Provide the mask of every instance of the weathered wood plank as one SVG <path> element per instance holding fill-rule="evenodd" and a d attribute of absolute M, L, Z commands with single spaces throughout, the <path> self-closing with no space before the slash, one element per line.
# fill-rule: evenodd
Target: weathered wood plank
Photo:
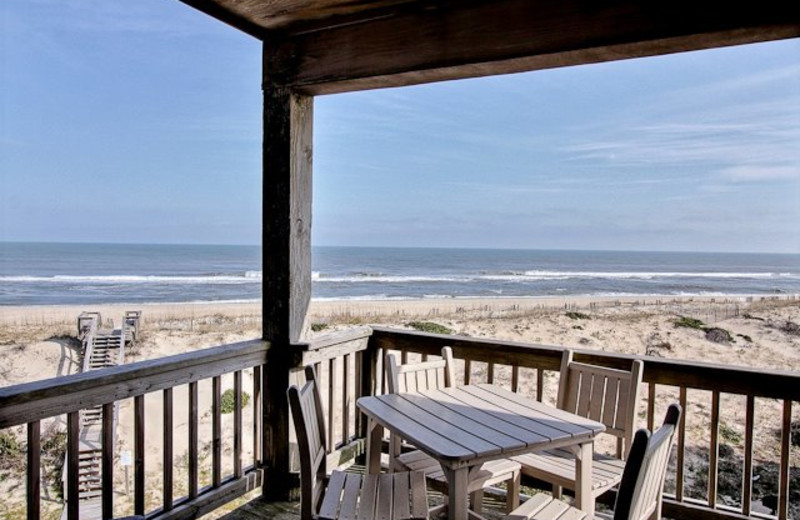
<path fill-rule="evenodd" d="M 751 512 L 752 503 L 753 463 L 754 428 L 754 416 L 755 400 L 753 396 L 747 396 L 746 400 L 745 423 L 744 467 L 743 472 L 742 514 L 749 516 Z"/>
<path fill-rule="evenodd" d="M 259 340 L 253 340 L 109 368 L 18 385 L 0 388 L 0 429 L 50 417 L 71 411 L 89 408 L 151 392 L 265 363 L 269 343 Z"/>
<path fill-rule="evenodd" d="M 242 477 L 243 473 L 242 468 L 242 443 L 243 439 L 242 422 L 243 418 L 242 411 L 242 372 L 237 370 L 234 374 L 234 438 L 233 442 L 234 446 L 234 458 L 233 462 L 234 472 L 234 477 L 238 479 Z"/>
<path fill-rule="evenodd" d="M 791 430 L 791 425 L 792 417 L 791 412 L 792 404 L 791 400 L 784 400 L 783 405 L 780 451 L 780 468 L 778 498 L 778 516 L 779 520 L 787 520 L 789 509 L 789 492 L 790 470 Z"/>
<path fill-rule="evenodd" d="M 686 417 L 689 413 L 685 412 L 681 414 L 677 429 L 677 450 L 676 473 L 676 489 L 675 493 L 677 501 L 682 501 L 684 496 L 684 485 L 686 434 Z M 687 391 L 685 387 L 679 388 L 679 403 L 682 410 L 687 410 Z"/>
<path fill-rule="evenodd" d="M 225 481 L 217 488 L 204 488 L 196 498 L 178 505 L 170 511 L 160 513 L 151 518 L 158 520 L 179 520 L 200 518 L 236 498 L 261 486 L 263 481 L 263 474 L 261 469 L 255 469 L 248 472 L 240 479 L 229 479 Z"/>
<path fill-rule="evenodd" d="M 102 489 L 101 508 L 103 520 L 108 520 L 113 518 L 113 493 L 114 489 L 113 474 L 115 447 L 115 403 L 103 404 L 102 413 Z"/>
<path fill-rule="evenodd" d="M 212 425 L 212 486 L 216 488 L 220 486 L 221 482 L 222 448 L 221 405 L 221 376 L 216 376 L 212 378 L 212 418 L 211 416 Z"/>
<path fill-rule="evenodd" d="M 301 353 L 309 347 L 298 343 L 305 327 L 311 292 L 311 243 L 313 99 L 280 87 L 274 81 L 274 71 L 269 65 L 269 51 L 265 46 L 263 76 L 264 101 L 263 178 L 263 244 L 269 244 L 269 254 L 263 255 L 263 285 L 262 326 L 263 338 L 273 343 L 264 370 L 265 383 L 262 388 L 264 419 L 263 423 L 264 495 L 272 500 L 289 498 L 289 413 L 286 395 L 291 371 L 299 366 Z"/>
<path fill-rule="evenodd" d="M 79 506 L 80 502 L 79 497 L 79 446 L 80 416 L 78 411 L 67 413 L 67 480 L 65 484 L 66 488 L 66 498 L 67 520 L 79 520 Z"/>
<path fill-rule="evenodd" d="M 173 506 L 173 392 L 172 388 L 163 389 L 163 405 L 162 409 L 163 417 L 163 494 L 163 510 L 171 510 Z"/>
<path fill-rule="evenodd" d="M 198 467 L 199 447 L 198 443 L 199 439 L 198 422 L 198 382 L 190 382 L 188 389 L 189 395 L 188 416 L 188 495 L 191 500 L 198 495 Z"/>
<path fill-rule="evenodd" d="M 709 454 L 708 485 L 708 506 L 715 509 L 717 505 L 717 489 L 719 462 L 719 436 L 720 414 L 720 393 L 712 391 L 711 410 L 710 441 Z"/>
<path fill-rule="evenodd" d="M 134 398 L 134 513 L 137 515 L 145 515 L 145 454 L 146 450 L 145 445 L 145 399 L 144 395 L 139 395 Z"/>
<path fill-rule="evenodd" d="M 262 408 L 261 381 L 261 377 L 262 371 L 260 366 L 253 367 L 253 426 L 253 465 L 257 467 L 261 461 L 261 421 L 262 417 L 260 412 Z"/>
<path fill-rule="evenodd" d="M 267 38 L 267 68 L 274 73 L 275 81 L 311 94 L 319 94 L 388 87 L 601 62 L 800 36 L 800 14 L 796 6 L 776 0 L 768 0 L 755 7 L 750 4 L 725 5 L 725 9 L 698 6 L 685 0 L 655 3 L 638 0 L 614 0 L 590 5 L 576 1 L 549 2 L 545 0 L 487 0 L 468 2 L 411 2 L 406 6 L 372 14 L 369 19 L 329 25 L 321 22 L 312 30 L 285 33 Z"/>
<path fill-rule="evenodd" d="M 26 476 L 27 506 L 27 520 L 39 520 L 40 516 L 40 485 L 41 461 L 40 457 L 41 451 L 41 425 L 39 421 L 35 421 L 27 425 L 27 471 Z"/>

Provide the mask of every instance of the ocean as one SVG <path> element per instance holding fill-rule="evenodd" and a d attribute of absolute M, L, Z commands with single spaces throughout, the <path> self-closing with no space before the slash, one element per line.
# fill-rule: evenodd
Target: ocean
<path fill-rule="evenodd" d="M 315 247 L 312 252 L 312 297 L 316 300 L 537 297 L 569 296 L 704 295 L 743 295 L 800 294 L 800 255 L 663 252 L 395 248 Z M 0 242 L 0 305 L 255 301 L 261 299 L 261 248 L 254 246 L 9 243 Z"/>

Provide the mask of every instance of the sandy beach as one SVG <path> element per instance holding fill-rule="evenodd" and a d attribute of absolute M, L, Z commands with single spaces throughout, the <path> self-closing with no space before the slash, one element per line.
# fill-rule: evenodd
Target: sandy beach
<path fill-rule="evenodd" d="M 357 325 L 380 325 L 409 329 L 412 322 L 427 321 L 449 328 L 454 334 L 589 349 L 771 369 L 800 371 L 800 300 L 793 297 L 738 297 L 637 298 L 505 299 L 451 299 L 400 301 L 312 301 L 308 322 L 310 338 Z M 119 323 L 124 310 L 142 310 L 142 336 L 126 357 L 129 363 L 260 337 L 260 303 L 203 304 L 3 307 L 0 313 L 0 387 L 77 372 L 80 346 L 75 339 L 77 314 L 85 310 L 100 311 L 108 326 Z M 0 508 L 0 517 L 14 518 L 24 498 L 24 487 L 14 476 L 13 465 L 3 464 L 0 492 L 9 497 Z M 718 343 L 707 339 L 704 331 L 674 326 L 678 317 L 691 317 L 729 332 L 733 341 Z M 743 432 L 742 408 L 739 397 L 727 396 L 722 400 L 727 425 L 735 435 Z M 186 468 L 182 455 L 186 450 L 186 421 L 182 419 L 175 424 L 176 482 L 184 481 Z M 131 402 L 122 402 L 120 420 L 120 450 L 132 450 Z M 160 433 L 148 443 L 147 470 L 157 484 L 161 470 Z M 689 427 L 700 436 L 707 435 L 708 405 L 701 398 L 690 410 L 694 418 Z M 161 432 L 161 394 L 147 397 L 147 425 L 155 432 Z M 210 409 L 210 384 L 200 384 L 201 410 Z M 764 458 L 774 457 L 774 442 L 766 442 L 756 451 Z M 175 391 L 175 408 L 185 409 L 187 396 L 184 388 Z M 773 417 L 763 420 L 764 434 L 774 441 Z M 765 417 L 779 413 L 778 403 L 764 403 Z M 123 493 L 114 501 L 123 512 L 131 498 Z M 115 477 L 121 491 L 125 488 L 125 475 L 118 466 Z M 59 420 L 44 425 L 43 431 L 59 431 Z M 160 502 L 160 491 L 154 491 L 147 499 L 154 506 Z M 676 396 L 659 394 L 659 409 Z M 252 389 L 252 374 L 245 373 L 245 390 Z M 223 417 L 223 426 L 227 431 L 232 427 L 230 415 Z M 245 413 L 245 431 L 250 431 L 251 413 Z M 223 378 L 223 390 L 232 387 L 231 378 Z M 245 442 L 245 460 L 251 459 L 251 447 Z M 54 497 L 48 502 L 54 511 L 60 508 Z M 203 447 L 211 440 L 205 436 L 200 439 Z M 205 412 L 200 423 L 207 422 L 210 414 Z M 201 471 L 201 480 L 208 477 L 208 470 Z M 18 436 L 24 431 L 17 427 L 14 432 Z M 186 491 L 176 488 L 176 497 Z M 210 459 L 206 452 L 204 464 Z"/>

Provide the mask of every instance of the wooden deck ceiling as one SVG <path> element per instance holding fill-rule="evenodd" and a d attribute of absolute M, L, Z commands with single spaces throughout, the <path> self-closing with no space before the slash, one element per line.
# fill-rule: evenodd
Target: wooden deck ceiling
<path fill-rule="evenodd" d="M 305 94 L 318 94 L 395 86 L 574 65 L 789 38 L 800 36 L 800 4 L 783 0 L 767 0 L 756 3 L 701 3 L 684 1 L 612 0 L 604 2 L 527 0 L 181 0 L 190 5 L 265 42 L 265 72 L 275 81 Z"/>

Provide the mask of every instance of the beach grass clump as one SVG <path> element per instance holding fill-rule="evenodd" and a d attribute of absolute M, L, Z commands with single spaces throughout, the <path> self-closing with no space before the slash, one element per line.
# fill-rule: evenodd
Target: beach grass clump
<path fill-rule="evenodd" d="M 448 327 L 434 322 L 426 321 L 415 321 L 405 324 L 415 330 L 428 333 L 449 335 L 454 333 L 454 331 Z"/>
<path fill-rule="evenodd" d="M 228 389 L 222 394 L 221 403 L 221 414 L 229 414 L 234 412 L 235 408 L 235 395 L 233 389 Z M 242 392 L 241 401 L 241 409 L 247 406 L 250 399 L 250 395 L 246 392 Z"/>
<path fill-rule="evenodd" d="M 720 424 L 720 428 L 719 433 L 723 440 L 734 445 L 738 445 L 741 444 L 743 438 L 741 433 L 731 426 L 723 422 Z"/>
<path fill-rule="evenodd" d="M 584 313 L 576 311 L 568 311 L 567 313 L 566 311 L 566 316 L 574 320 L 588 320 L 592 318 L 588 315 Z"/>
<path fill-rule="evenodd" d="M 330 326 L 326 323 L 313 323 L 309 326 L 313 332 L 319 332 L 324 330 L 328 328 Z"/>
<path fill-rule="evenodd" d="M 676 320 L 673 323 L 676 328 L 682 327 L 706 331 L 706 326 L 703 321 L 695 318 L 685 316 L 681 316 Z"/>
<path fill-rule="evenodd" d="M 720 328 L 716 327 L 710 327 L 704 329 L 706 339 L 713 342 L 718 343 L 731 343 L 736 342 L 730 332 L 725 329 Z"/>
<path fill-rule="evenodd" d="M 0 431 L 0 468 L 5 469 L 14 468 L 24 464 L 23 458 L 24 452 L 16 436 L 12 432 L 4 431 Z"/>

